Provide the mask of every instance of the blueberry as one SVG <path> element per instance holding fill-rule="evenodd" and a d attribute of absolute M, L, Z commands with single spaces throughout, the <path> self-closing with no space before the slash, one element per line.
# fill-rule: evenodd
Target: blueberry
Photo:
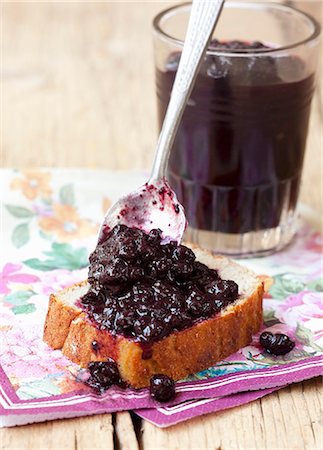
<path fill-rule="evenodd" d="M 175 384 L 174 380 L 166 375 L 160 374 L 156 374 L 151 377 L 150 382 L 150 393 L 151 397 L 159 402 L 167 402 L 171 400 L 175 397 Z"/>
<path fill-rule="evenodd" d="M 162 247 L 164 252 L 167 256 L 171 258 L 173 255 L 174 250 L 177 248 L 177 242 L 175 241 L 171 241 L 168 243 L 163 245 Z"/>
<path fill-rule="evenodd" d="M 113 385 L 118 383 L 120 381 L 120 377 L 117 365 L 113 359 L 109 358 L 107 361 L 97 362 L 90 362 L 88 365 L 88 369 L 90 373 L 90 377 L 87 381 L 87 384 L 99 392 L 103 393 L 104 392 Z"/>
<path fill-rule="evenodd" d="M 159 229 L 153 229 L 149 232 L 148 237 L 148 241 L 156 243 L 158 243 L 158 245 L 161 241 L 161 234 L 163 232 Z"/>
<path fill-rule="evenodd" d="M 95 340 L 93 340 L 91 344 L 91 346 L 94 352 L 98 352 L 100 349 L 101 345 Z"/>
<path fill-rule="evenodd" d="M 116 313 L 116 309 L 114 305 L 111 305 L 103 308 L 102 314 L 106 317 L 104 318 L 110 318 L 114 317 L 115 313 Z"/>
<path fill-rule="evenodd" d="M 97 301 L 97 294 L 91 290 L 88 291 L 82 298 L 82 303 L 85 305 L 91 305 Z"/>
<path fill-rule="evenodd" d="M 106 276 L 108 282 L 112 279 L 118 280 L 120 281 L 127 280 L 129 273 L 128 267 L 128 263 L 124 260 L 118 256 L 114 256 L 109 267 L 108 265 L 103 276 Z"/>
<path fill-rule="evenodd" d="M 259 340 L 261 345 L 268 353 L 276 355 L 284 355 L 289 352 L 294 348 L 295 344 L 287 335 L 279 333 L 274 334 L 268 331 L 262 333 Z"/>
<path fill-rule="evenodd" d="M 133 311 L 130 311 L 125 309 L 125 310 L 121 312 L 119 311 L 116 313 L 114 321 L 114 328 L 115 328 L 117 332 L 127 335 L 131 334 L 131 332 L 133 329 L 133 324 L 135 319 Z"/>
<path fill-rule="evenodd" d="M 125 240 L 120 243 L 119 255 L 127 259 L 134 259 L 137 255 L 137 249 L 135 243 L 132 238 L 131 240 L 130 238 Z"/>
<path fill-rule="evenodd" d="M 114 227 L 111 232 L 110 235 L 116 236 L 116 237 L 123 233 L 127 233 L 128 231 L 128 227 L 126 225 L 120 224 Z"/>
<path fill-rule="evenodd" d="M 205 286 L 205 289 L 206 293 L 207 293 L 217 298 L 218 298 L 222 295 L 224 290 L 223 281 L 221 280 L 215 280 Z"/>
<path fill-rule="evenodd" d="M 165 258 L 164 258 L 151 262 L 150 273 L 151 277 L 158 277 L 162 276 L 162 277 L 166 275 L 170 267 L 171 263 L 171 261 Z"/>
<path fill-rule="evenodd" d="M 192 263 L 196 258 L 194 252 L 190 249 L 189 248 L 182 245 L 181 245 L 174 249 L 173 254 L 173 259 L 177 261 L 188 263 Z"/>
<path fill-rule="evenodd" d="M 203 313 L 203 299 L 201 295 L 195 291 L 191 291 L 191 292 L 187 299 L 186 300 L 186 307 L 188 312 L 194 317 L 200 317 Z"/>
<path fill-rule="evenodd" d="M 225 296 L 226 298 L 232 301 L 236 300 L 238 297 L 238 287 L 237 283 L 231 280 L 225 280 L 223 281 Z"/>
<path fill-rule="evenodd" d="M 92 266 L 90 272 L 89 276 L 90 280 L 91 278 L 95 279 L 99 279 L 101 275 L 104 271 L 104 265 L 102 264 L 96 264 Z"/>
<path fill-rule="evenodd" d="M 195 299 L 187 299 L 187 309 L 190 314 L 194 317 L 200 317 L 202 314 L 203 309 L 202 306 L 201 302 L 200 302 Z"/>
<path fill-rule="evenodd" d="M 179 331 L 184 328 L 187 324 L 191 323 L 191 317 L 188 313 L 181 309 L 175 309 L 177 310 L 173 311 L 169 314 L 164 316 L 164 321 L 163 319 L 164 324 L 163 329 L 162 327 L 160 331 L 162 334 L 162 336 L 168 334 L 173 331 Z"/>
<path fill-rule="evenodd" d="M 179 262 L 173 263 L 172 270 L 174 272 L 178 275 L 180 275 L 186 277 L 192 274 L 192 273 L 194 269 L 193 265 L 189 262 L 184 261 L 182 260 L 177 261 Z"/>
<path fill-rule="evenodd" d="M 238 295 L 238 286 L 235 282 L 230 280 L 225 280 L 217 279 L 206 285 L 205 289 L 206 293 L 210 295 L 216 299 L 221 299 L 226 301 L 227 304 L 237 299 Z"/>
<path fill-rule="evenodd" d="M 143 267 L 137 267 L 136 266 L 129 269 L 129 279 L 132 280 L 138 280 L 144 277 L 145 273 L 145 271 Z"/>
<path fill-rule="evenodd" d="M 98 323 L 100 323 L 100 321 L 104 313 L 105 307 L 104 309 L 104 305 L 96 305 L 92 307 L 88 310 L 90 311 L 92 316 L 95 319 L 93 320 L 98 320 Z"/>

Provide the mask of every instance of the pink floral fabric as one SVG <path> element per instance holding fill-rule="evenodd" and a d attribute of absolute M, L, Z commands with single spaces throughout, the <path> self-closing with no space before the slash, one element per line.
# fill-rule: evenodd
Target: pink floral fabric
<path fill-rule="evenodd" d="M 4 244 L 2 251 L 4 262 L 0 270 L 0 341 L 0 364 L 20 399 L 38 398 L 73 392 L 81 387 L 75 377 L 79 368 L 64 357 L 60 351 L 51 349 L 41 340 L 49 294 L 86 278 L 89 254 L 95 246 L 97 229 L 106 207 L 122 195 L 145 181 L 145 175 L 140 173 L 108 174 L 104 172 L 64 171 L 7 171 L 1 172 L 0 187 L 4 200 L 3 216 Z M 264 303 L 264 329 L 288 334 L 297 342 L 293 351 L 283 357 L 275 357 L 266 353 L 259 345 L 258 336 L 254 336 L 252 344 L 211 368 L 191 376 L 188 380 L 201 380 L 242 371 L 262 369 L 299 361 L 323 354 L 323 324 L 322 237 L 308 226 L 303 226 L 292 244 L 280 253 L 264 258 L 239 261 L 256 271 L 263 280 L 268 289 Z"/>
<path fill-rule="evenodd" d="M 0 294 L 7 294 L 11 292 L 11 287 L 13 283 L 17 284 L 18 283 L 27 284 L 39 281 L 39 277 L 34 275 L 23 273 L 17 273 L 24 267 L 20 264 L 6 263 L 0 273 Z"/>
<path fill-rule="evenodd" d="M 312 333 L 314 342 L 323 346 L 323 329 L 322 325 L 323 319 L 323 292 L 314 292 L 302 291 L 296 294 L 288 296 L 278 307 L 276 311 L 276 316 L 281 322 L 286 324 L 291 328 L 296 328 L 298 324 L 300 324 L 308 329 Z"/>

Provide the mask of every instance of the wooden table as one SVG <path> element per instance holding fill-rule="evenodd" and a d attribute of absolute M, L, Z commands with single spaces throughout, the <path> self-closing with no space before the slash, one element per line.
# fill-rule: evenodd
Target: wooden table
<path fill-rule="evenodd" d="M 1 161 L 3 167 L 22 167 L 45 166 L 123 169 L 150 167 L 156 138 L 156 112 L 151 31 L 151 20 L 156 13 L 174 2 L 53 2 L 2 2 L 2 96 Z M 322 434 L 323 418 L 320 394 L 322 382 L 320 378 L 293 385 L 247 405 L 196 419 L 163 431 L 144 421 L 134 420 L 129 412 L 50 422 L 2 430 L 1 442 L 4 449 L 145 449 L 317 449 L 323 446 Z M 322 214 L 322 199 L 320 188 L 322 172 L 322 82 L 319 74 L 319 85 L 313 105 L 301 196 L 301 200 Z M 322 1 L 299 2 L 319 18 L 322 12 Z"/>

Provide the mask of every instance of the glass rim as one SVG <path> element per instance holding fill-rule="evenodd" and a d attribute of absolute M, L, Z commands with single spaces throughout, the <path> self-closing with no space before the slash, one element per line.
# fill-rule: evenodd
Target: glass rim
<path fill-rule="evenodd" d="M 289 5 L 267 1 L 258 2 L 242 2 L 228 1 L 230 2 L 225 2 L 224 7 L 234 7 L 260 9 L 263 7 L 272 7 L 273 9 L 289 11 L 295 13 L 310 22 L 313 27 L 313 29 L 309 36 L 306 38 L 291 44 L 267 49 L 227 49 L 229 50 L 224 49 L 208 48 L 206 53 L 210 55 L 240 56 L 238 57 L 248 56 L 251 54 L 259 56 L 268 54 L 277 53 L 304 45 L 320 37 L 321 27 L 317 20 L 309 14 Z M 183 47 L 184 41 L 168 34 L 162 30 L 161 21 L 165 16 L 177 10 L 184 9 L 191 6 L 191 2 L 184 2 L 163 10 L 154 17 L 153 22 L 153 26 L 154 30 L 161 38 L 178 46 Z"/>

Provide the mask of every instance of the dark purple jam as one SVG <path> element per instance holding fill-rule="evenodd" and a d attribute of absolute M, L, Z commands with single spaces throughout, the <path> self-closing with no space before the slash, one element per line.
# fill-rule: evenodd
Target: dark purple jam
<path fill-rule="evenodd" d="M 151 397 L 159 402 L 167 402 L 171 400 L 175 397 L 175 384 L 174 380 L 166 375 L 160 374 L 156 374 L 151 377 L 150 382 L 150 393 Z"/>
<path fill-rule="evenodd" d="M 113 359 L 109 358 L 106 360 L 108 361 L 92 362 L 88 364 L 88 369 L 91 375 L 85 383 L 99 393 L 103 393 L 113 385 L 119 384 L 121 380 L 120 379 L 119 371 L 117 365 Z"/>
<path fill-rule="evenodd" d="M 248 43 L 239 41 L 223 42 L 213 41 L 210 46 L 222 52 L 235 52 L 235 56 L 225 55 L 206 55 L 181 122 L 172 150 L 168 171 L 168 178 L 185 210 L 190 226 L 194 228 L 229 233 L 242 233 L 277 227 L 283 210 L 293 211 L 297 202 L 307 133 L 311 100 L 314 88 L 314 75 L 305 74 L 305 66 L 299 58 L 292 56 L 258 56 L 246 57 L 246 50 L 267 51 L 268 47 L 259 42 Z M 159 121 L 160 127 L 163 121 L 181 53 L 172 53 L 169 58 L 164 69 L 156 72 Z"/>
<path fill-rule="evenodd" d="M 81 300 L 81 305 L 87 312 L 90 319 L 101 329 L 105 329 L 115 335 L 123 335 L 141 343 L 143 348 L 143 356 L 146 360 L 151 357 L 149 345 L 176 331 L 189 327 L 196 322 L 212 317 L 238 298 L 238 286 L 234 281 L 222 280 L 216 271 L 197 261 L 192 250 L 175 242 L 161 244 L 161 230 L 153 230 L 148 234 L 138 229 L 117 225 L 106 236 L 105 241 L 101 242 L 90 256 L 89 280 L 90 288 L 88 292 Z"/>
<path fill-rule="evenodd" d="M 259 340 L 261 345 L 266 351 L 268 353 L 275 355 L 284 355 L 291 351 L 294 348 L 295 344 L 287 335 L 279 333 L 274 334 L 270 332 L 263 332 L 260 336 Z"/>

